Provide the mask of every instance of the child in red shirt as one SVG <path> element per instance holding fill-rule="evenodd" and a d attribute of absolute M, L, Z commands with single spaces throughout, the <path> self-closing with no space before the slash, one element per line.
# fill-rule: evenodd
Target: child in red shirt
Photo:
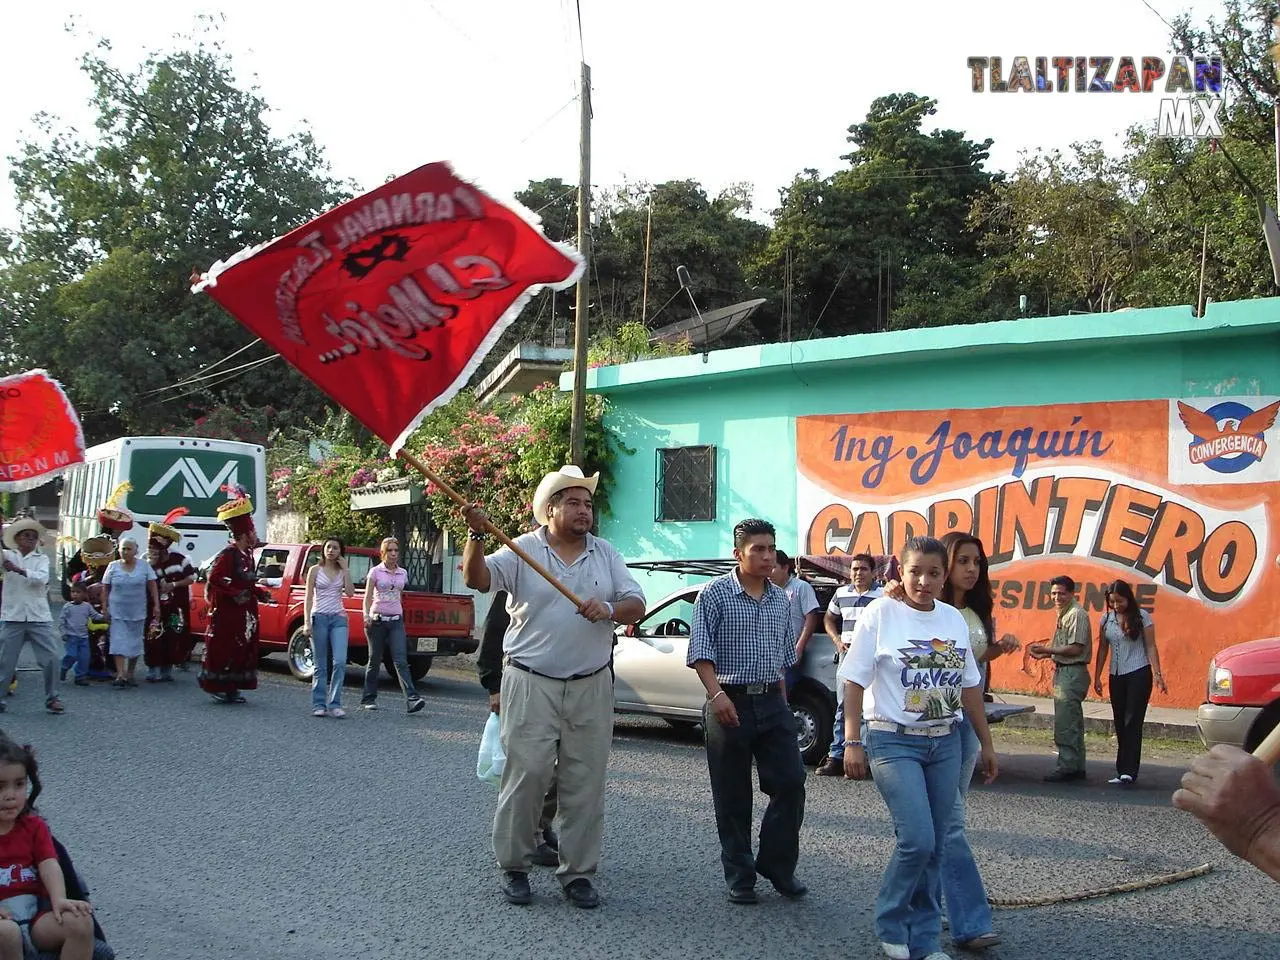
<path fill-rule="evenodd" d="M 67 899 L 65 881 L 47 824 L 34 812 L 33 804 L 41 790 L 37 763 L 29 746 L 20 746 L 0 734 L 0 960 L 20 960 L 23 956 L 23 926 L 32 944 L 40 951 L 60 951 L 60 960 L 91 960 L 94 944 L 92 909 L 88 902 Z"/>

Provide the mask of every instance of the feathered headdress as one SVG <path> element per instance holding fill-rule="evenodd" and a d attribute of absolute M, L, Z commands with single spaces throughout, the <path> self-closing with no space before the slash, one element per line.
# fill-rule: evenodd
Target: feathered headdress
<path fill-rule="evenodd" d="M 229 499 L 217 509 L 217 516 L 219 520 L 227 525 L 233 533 L 238 534 L 246 531 L 252 527 L 252 515 L 254 507 L 245 489 L 237 484 L 229 483 L 220 488 L 227 493 Z"/>
<path fill-rule="evenodd" d="M 126 494 L 132 490 L 132 484 L 126 481 L 117 486 L 112 492 L 106 503 L 98 512 L 97 516 L 100 526 L 113 532 L 122 533 L 127 532 L 134 527 L 134 517 L 129 511 L 119 506 Z"/>
<path fill-rule="evenodd" d="M 190 512 L 187 508 L 179 506 L 170 511 L 158 522 L 149 523 L 148 529 L 150 545 L 163 549 L 181 539 L 181 532 L 172 525 L 176 521 Z"/>

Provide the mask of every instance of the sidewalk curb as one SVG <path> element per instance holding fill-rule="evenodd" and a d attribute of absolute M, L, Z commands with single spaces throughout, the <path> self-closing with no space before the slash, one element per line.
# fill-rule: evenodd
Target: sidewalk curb
<path fill-rule="evenodd" d="M 1144 725 L 1144 736 L 1148 737 L 1199 742 L 1199 732 L 1194 722 L 1177 722 L 1147 721 Z M 1002 722 L 1004 726 L 1032 729 L 1052 729 L 1054 720 L 1052 712 L 1037 712 L 1029 714 L 1015 715 Z M 1112 719 L 1085 715 L 1084 726 L 1086 732 L 1103 734 L 1109 737 L 1114 736 L 1114 724 Z"/>

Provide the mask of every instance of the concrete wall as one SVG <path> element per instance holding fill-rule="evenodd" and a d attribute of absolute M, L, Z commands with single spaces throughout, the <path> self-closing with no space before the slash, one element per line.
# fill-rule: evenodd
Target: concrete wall
<path fill-rule="evenodd" d="M 601 530 L 630 559 L 729 557 L 733 523 L 747 516 L 763 516 L 777 525 L 779 546 L 797 551 L 805 534 L 797 515 L 796 416 L 977 408 L 1179 398 L 1280 395 L 1280 300 L 1214 304 L 1205 318 L 1192 318 L 1188 307 L 895 332 L 725 351 L 595 370 L 588 386 L 610 397 L 609 425 L 635 453 L 617 461 L 612 515 L 602 520 Z M 655 523 L 656 449 L 696 444 L 713 444 L 717 449 L 717 519 L 712 523 Z M 1182 701 L 1194 701 L 1193 688 L 1203 689 L 1205 662 L 1185 663 Z M 643 581 L 651 601 L 677 584 L 671 577 L 654 576 Z M 1268 577 L 1276 577 L 1275 565 L 1267 562 Z"/>

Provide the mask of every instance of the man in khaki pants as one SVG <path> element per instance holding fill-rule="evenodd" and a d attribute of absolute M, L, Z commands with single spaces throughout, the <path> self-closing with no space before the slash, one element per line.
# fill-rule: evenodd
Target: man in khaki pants
<path fill-rule="evenodd" d="M 589 533 L 594 523 L 592 500 L 599 474 L 586 478 L 578 467 L 568 466 L 543 478 L 533 498 L 533 515 L 541 528 L 514 541 L 583 602 L 578 608 L 506 547 L 485 557 L 484 512 L 476 505 L 462 511 L 471 532 L 462 558 L 466 586 L 481 592 L 507 591 L 511 621 L 504 638 L 505 665 L 500 694 L 501 739 L 506 756 L 493 828 L 493 849 L 504 878 L 501 890 L 509 903 L 524 905 L 533 901 L 528 875 L 543 800 L 554 777 L 558 786 L 561 827 L 557 876 L 569 901 L 579 908 L 595 908 L 600 902 L 594 883 L 603 831 L 604 783 L 613 725 L 612 656 L 614 623 L 636 623 L 645 613 L 645 595 L 614 547 Z"/>

